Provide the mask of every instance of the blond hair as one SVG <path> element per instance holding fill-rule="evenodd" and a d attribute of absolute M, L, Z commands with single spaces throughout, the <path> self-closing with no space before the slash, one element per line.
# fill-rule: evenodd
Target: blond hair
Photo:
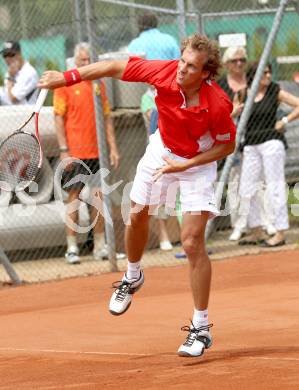
<path fill-rule="evenodd" d="M 223 64 L 225 64 L 230 61 L 233 60 L 237 53 L 241 53 L 240 55 L 244 58 L 248 59 L 247 58 L 247 54 L 246 49 L 242 46 L 231 46 L 233 47 L 228 47 L 224 52 L 222 59 Z"/>

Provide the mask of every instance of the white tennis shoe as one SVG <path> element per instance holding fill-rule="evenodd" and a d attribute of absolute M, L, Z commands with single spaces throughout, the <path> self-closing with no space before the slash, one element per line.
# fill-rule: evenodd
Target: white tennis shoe
<path fill-rule="evenodd" d="M 244 232 L 243 230 L 236 228 L 235 228 L 229 237 L 229 240 L 232 241 L 236 241 L 240 240 Z"/>
<path fill-rule="evenodd" d="M 110 313 L 114 315 L 120 315 L 126 312 L 129 308 L 131 304 L 132 299 L 132 295 L 141 288 L 144 282 L 144 275 L 141 269 L 139 278 L 131 280 L 127 279 L 126 274 L 123 277 L 122 281 L 114 282 L 112 286 L 115 290 L 110 300 L 109 309 Z"/>
<path fill-rule="evenodd" d="M 173 249 L 173 247 L 170 241 L 168 240 L 163 240 L 165 241 L 160 241 L 160 244 L 159 245 L 161 250 L 165 251 L 169 251 Z"/>
<path fill-rule="evenodd" d="M 108 248 L 106 244 L 103 248 L 98 250 L 94 249 L 93 252 L 93 256 L 95 260 L 107 260 L 108 258 Z M 117 260 L 121 260 L 126 258 L 126 254 L 124 253 L 116 253 L 116 258 Z"/>
<path fill-rule="evenodd" d="M 277 229 L 271 224 L 269 224 L 265 227 L 267 228 L 265 229 L 268 235 L 271 236 L 275 235 L 277 233 Z"/>
<path fill-rule="evenodd" d="M 65 254 L 65 259 L 68 264 L 80 264 L 80 258 L 77 252 L 75 251 L 67 251 Z"/>
<path fill-rule="evenodd" d="M 179 347 L 178 352 L 178 356 L 189 357 L 197 357 L 201 356 L 204 352 L 204 350 L 210 348 L 212 344 L 213 340 L 212 341 L 212 336 L 209 331 L 209 328 L 212 327 L 212 324 L 206 326 L 202 326 L 198 328 L 195 328 L 191 320 L 191 327 L 187 326 L 182 327 L 181 330 L 189 332 L 185 342 Z"/>

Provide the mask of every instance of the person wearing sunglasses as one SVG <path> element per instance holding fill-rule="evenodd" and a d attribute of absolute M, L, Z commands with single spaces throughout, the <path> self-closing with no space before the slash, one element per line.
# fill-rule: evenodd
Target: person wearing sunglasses
<path fill-rule="evenodd" d="M 4 84 L 0 97 L 0 105 L 7 105 L 24 104 L 22 105 L 34 104 L 37 98 L 38 93 L 37 84 L 39 78 L 37 72 L 31 64 L 23 58 L 19 42 L 8 41 L 4 43 L 1 52 L 3 58 L 7 66 L 7 71 L 5 75 Z"/>
<path fill-rule="evenodd" d="M 285 244 L 284 232 L 289 228 L 285 174 L 284 170 L 287 144 L 284 134 L 287 124 L 299 118 L 299 98 L 281 89 L 278 83 L 272 81 L 272 70 L 271 65 L 267 64 L 263 73 L 246 128 L 244 143 L 243 159 L 240 182 L 240 195 L 244 202 L 241 209 L 248 210 L 248 220 L 249 226 L 252 230 L 252 236 L 246 240 L 244 244 L 250 240 L 264 247 L 277 247 Z M 265 185 L 264 208 L 268 210 L 267 214 L 271 217 L 271 221 L 277 233 L 268 239 L 264 239 L 262 230 L 261 214 L 253 199 L 258 190 Z M 249 69 L 247 75 L 247 82 L 250 89 L 258 66 L 257 61 Z M 281 102 L 292 108 L 289 114 L 279 118 L 277 112 Z"/>
<path fill-rule="evenodd" d="M 222 58 L 222 62 L 226 70 L 226 74 L 217 82 L 223 90 L 227 93 L 234 105 L 234 109 L 231 116 L 235 119 L 239 116 L 243 108 L 244 104 L 244 98 L 247 85 L 246 76 L 247 54 L 245 48 L 240 46 L 226 48 Z"/>
<path fill-rule="evenodd" d="M 233 104 L 233 108 L 232 117 L 236 124 L 237 124 L 243 109 L 246 95 L 247 83 L 246 71 L 247 69 L 247 53 L 245 48 L 241 46 L 233 46 L 227 48 L 223 54 L 222 61 L 227 73 L 217 82 L 229 96 Z M 238 241 L 248 230 L 248 216 L 238 212 L 239 208 L 235 206 L 236 199 L 234 191 L 228 193 L 228 197 L 231 208 L 231 212 L 230 217 L 233 230 L 229 238 L 230 241 Z M 229 181 L 233 183 L 239 183 L 240 179 L 242 158 L 242 150 L 239 150 L 239 152 L 235 159 L 235 161 L 230 173 Z M 274 226 L 270 223 L 270 219 L 261 204 L 260 208 L 263 222 L 263 226 L 269 235 L 272 235 L 276 233 Z M 260 204 L 263 196 L 263 190 L 261 189 L 255 196 L 256 204 Z M 237 204 L 241 204 L 241 199 L 237 197 Z"/>

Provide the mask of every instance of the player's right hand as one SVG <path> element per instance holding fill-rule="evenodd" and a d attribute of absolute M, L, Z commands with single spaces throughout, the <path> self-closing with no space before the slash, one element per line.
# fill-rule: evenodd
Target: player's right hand
<path fill-rule="evenodd" d="M 16 76 L 16 75 L 19 71 L 21 67 L 20 66 L 18 62 L 19 61 L 12 61 L 9 65 L 8 70 L 9 76 L 13 77 Z"/>
<path fill-rule="evenodd" d="M 65 163 L 64 170 L 67 171 L 72 171 L 73 167 L 73 166 L 72 162 L 67 163 L 68 160 L 70 160 L 70 156 L 68 152 L 60 152 L 60 160 L 63 161 L 61 160 L 66 160 L 66 165 Z"/>
<path fill-rule="evenodd" d="M 63 73 L 62 73 L 58 71 L 45 71 L 41 77 L 39 81 L 38 86 L 40 88 L 53 89 L 65 86 L 66 82 Z"/>

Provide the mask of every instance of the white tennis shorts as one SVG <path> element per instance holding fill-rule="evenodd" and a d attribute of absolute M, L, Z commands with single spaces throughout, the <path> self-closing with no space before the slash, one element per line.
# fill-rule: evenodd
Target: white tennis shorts
<path fill-rule="evenodd" d="M 214 187 L 217 174 L 217 166 L 216 162 L 209 163 L 201 166 L 193 167 L 185 171 L 165 174 L 155 182 L 153 180 L 153 174 L 156 169 L 166 164 L 162 157 L 167 156 L 174 160 L 183 161 L 187 159 L 178 156 L 173 153 L 163 145 L 158 129 L 154 134 L 150 136 L 148 145 L 145 153 L 138 164 L 136 174 L 130 195 L 131 200 L 140 205 L 155 206 L 164 205 L 171 209 L 175 208 L 177 191 L 180 191 L 181 212 L 193 212 L 210 211 L 210 218 L 219 215 L 219 211 L 216 205 Z"/>

